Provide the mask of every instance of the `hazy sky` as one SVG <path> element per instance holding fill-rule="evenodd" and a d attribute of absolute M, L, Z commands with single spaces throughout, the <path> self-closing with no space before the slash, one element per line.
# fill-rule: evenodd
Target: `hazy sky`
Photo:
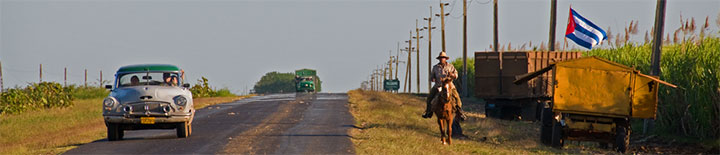
<path fill-rule="evenodd" d="M 302 68 L 315 68 L 323 81 L 323 91 L 342 92 L 359 87 L 361 82 L 367 79 L 370 71 L 388 59 L 390 50 L 395 55 L 398 41 L 408 40 L 410 30 L 415 28 L 415 20 L 420 19 L 420 27 L 428 24 L 421 19 L 430 15 L 429 5 L 433 7 L 433 14 L 439 13 L 439 1 L 386 0 L 293 1 L 169 0 L 2 0 L 0 4 L 0 56 L 5 87 L 22 86 L 29 82 L 37 82 L 39 64 L 43 64 L 43 80 L 62 82 L 64 66 L 68 68 L 68 83 L 81 84 L 83 80 L 83 69 L 88 69 L 89 81 L 97 83 L 100 69 L 104 72 L 104 79 L 112 79 L 117 68 L 125 65 L 141 63 L 164 63 L 175 64 L 186 70 L 188 78 L 193 85 L 200 76 L 206 76 L 212 85 L 220 88 L 227 87 L 237 93 L 253 86 L 264 73 L 272 71 L 289 72 Z M 644 32 L 653 26 L 656 0 L 558 0 L 557 40 L 562 42 L 570 4 L 582 15 L 603 28 L 611 27 L 613 33 L 617 33 L 632 20 L 639 20 L 639 32 L 632 40 L 643 40 Z M 514 47 L 531 41 L 535 45 L 548 39 L 549 0 L 499 0 L 500 45 L 510 42 Z M 670 33 L 679 26 L 681 13 L 684 18 L 694 17 L 699 27 L 707 15 L 710 19 L 711 31 L 717 35 L 719 26 L 715 24 L 720 10 L 720 0 L 668 0 L 665 33 Z M 472 52 L 487 50 L 492 42 L 492 0 L 472 0 L 468 10 L 468 56 L 473 56 Z M 451 14 L 446 20 L 447 51 L 450 57 L 456 58 L 462 55 L 462 0 L 445 0 L 452 5 L 445 10 Z M 427 75 L 427 40 L 423 39 L 420 44 L 421 75 Z M 441 48 L 439 30 L 433 30 L 433 58 Z M 427 88 L 427 76 L 421 76 L 422 88 Z M 439 18 L 435 18 L 433 25 L 439 27 Z M 402 43 L 401 48 L 408 45 Z"/>

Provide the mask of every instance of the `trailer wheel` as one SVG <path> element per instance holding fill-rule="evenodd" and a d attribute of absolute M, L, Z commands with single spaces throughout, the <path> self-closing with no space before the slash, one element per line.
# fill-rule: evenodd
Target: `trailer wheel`
<path fill-rule="evenodd" d="M 629 145 L 629 136 L 630 132 L 628 126 L 621 123 L 619 123 L 616 127 L 616 138 L 614 146 L 615 151 L 622 153 L 624 153 L 626 152 Z"/>
<path fill-rule="evenodd" d="M 551 122 L 553 122 L 552 128 L 551 145 L 551 146 L 556 148 L 560 149 L 564 146 L 563 131 L 561 124 L 559 121 L 556 120 Z"/>
<path fill-rule="evenodd" d="M 502 118 L 499 116 L 500 110 L 499 110 L 500 108 L 496 105 L 498 104 L 486 103 L 485 106 L 485 112 L 487 117 L 498 118 Z"/>
<path fill-rule="evenodd" d="M 553 124 L 552 121 L 553 121 L 552 114 L 552 109 L 550 108 L 542 108 L 541 117 L 541 129 L 540 139 L 543 144 L 547 145 L 551 145 L 552 131 Z"/>

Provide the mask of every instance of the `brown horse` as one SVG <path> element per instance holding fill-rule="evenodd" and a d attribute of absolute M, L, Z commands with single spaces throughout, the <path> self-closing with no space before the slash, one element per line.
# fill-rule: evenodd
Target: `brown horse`
<path fill-rule="evenodd" d="M 455 115 L 454 113 L 453 102 L 455 102 L 455 98 L 450 94 L 453 93 L 454 85 L 452 82 L 443 82 L 443 86 L 437 89 L 441 89 L 432 102 L 432 109 L 434 113 L 437 117 L 437 120 L 439 127 L 441 135 L 441 142 L 446 145 L 448 144 L 452 144 L 451 139 L 452 128 L 451 126 Z"/>

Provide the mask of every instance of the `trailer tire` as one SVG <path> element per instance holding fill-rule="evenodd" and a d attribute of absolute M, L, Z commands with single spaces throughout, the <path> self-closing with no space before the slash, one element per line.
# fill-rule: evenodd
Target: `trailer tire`
<path fill-rule="evenodd" d="M 496 105 L 498 104 L 486 103 L 485 106 L 485 112 L 487 117 L 498 118 L 502 118 L 499 115 L 500 111 L 498 106 Z"/>
<path fill-rule="evenodd" d="M 552 131 L 551 142 L 551 146 L 556 148 L 560 149 L 564 146 L 563 131 L 562 127 L 560 122 L 555 120 L 554 122 L 553 120 Z"/>
<path fill-rule="evenodd" d="M 629 126 L 625 125 L 618 124 L 616 127 L 616 138 L 614 146 L 615 151 L 622 153 L 624 153 L 627 151 L 629 144 L 629 136 L 630 132 L 628 127 Z"/>
<path fill-rule="evenodd" d="M 552 144 L 551 142 L 552 134 L 552 124 L 553 126 L 552 120 L 553 122 L 552 113 L 552 109 L 550 108 L 542 108 L 541 117 L 541 129 L 540 139 L 543 144 L 548 145 L 548 146 Z"/>

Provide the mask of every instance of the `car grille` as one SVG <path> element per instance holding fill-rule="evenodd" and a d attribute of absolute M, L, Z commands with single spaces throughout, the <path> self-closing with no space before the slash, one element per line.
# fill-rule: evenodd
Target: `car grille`
<path fill-rule="evenodd" d="M 169 104 L 168 103 L 160 102 L 140 102 L 136 103 L 129 104 L 132 108 L 131 114 L 145 114 L 147 113 L 152 114 L 165 114 L 164 110 L 163 112 L 163 107 L 165 106 L 169 106 Z"/>

